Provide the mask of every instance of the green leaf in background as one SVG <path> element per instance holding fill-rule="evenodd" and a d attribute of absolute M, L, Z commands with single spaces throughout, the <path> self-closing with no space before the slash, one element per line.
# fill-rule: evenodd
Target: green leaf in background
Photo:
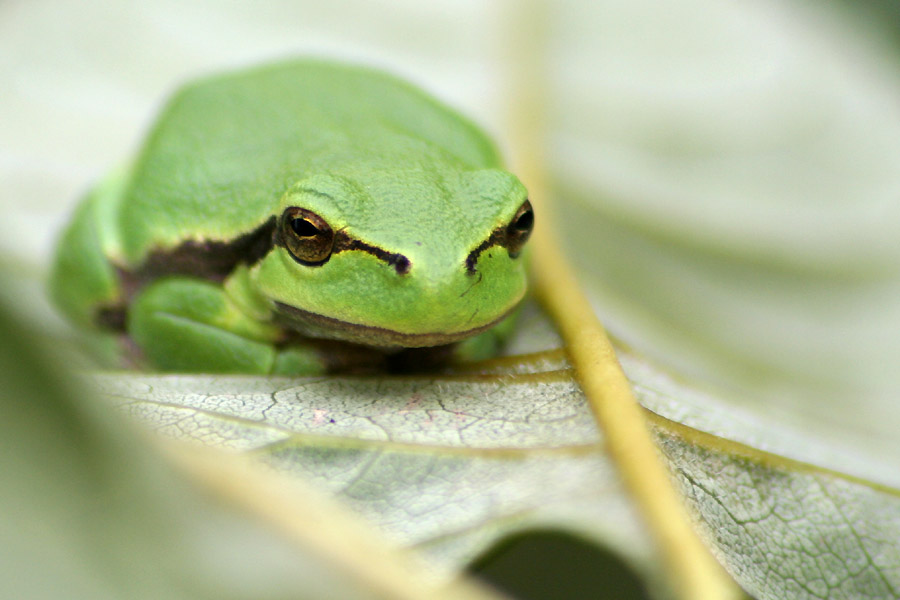
<path fill-rule="evenodd" d="M 559 196 L 569 202 L 562 218 L 572 260 L 579 266 L 602 319 L 613 333 L 661 363 L 719 385 L 723 402 L 811 430 L 848 448 L 877 446 L 900 462 L 898 441 L 900 368 L 900 77 L 898 55 L 881 30 L 866 28 L 851 12 L 826 4 L 800 2 L 739 4 L 699 1 L 661 7 L 653 3 L 613 1 L 581 6 L 566 4 L 556 12 L 558 33 L 549 71 L 553 88 L 570 92 L 548 96 L 552 147 L 547 153 Z"/>
<path fill-rule="evenodd" d="M 97 383 L 120 407 L 167 434 L 253 454 L 280 471 L 293 473 L 332 491 L 405 546 L 418 548 L 452 574 L 507 536 L 533 530 L 562 529 L 613 548 L 650 581 L 657 577 L 654 555 L 621 488 L 580 391 L 566 370 L 522 375 L 483 375 L 390 379 L 326 378 L 305 380 L 133 375 L 99 376 Z M 900 491 L 839 472 L 852 464 L 844 457 L 829 457 L 828 445 L 715 408 L 715 400 L 678 384 L 632 357 L 624 363 L 642 403 L 653 407 L 651 421 L 664 452 L 718 557 L 743 587 L 759 599 L 895 597 L 900 575 Z M 870 456 L 870 474 L 896 480 L 895 469 Z M 820 467 L 785 457 L 770 450 L 818 456 Z M 700 432 L 681 423 L 703 423 L 706 430 L 731 434 L 731 440 Z"/>
<path fill-rule="evenodd" d="M 382 598 L 386 596 L 349 557 L 334 556 L 314 542 L 302 545 L 241 509 L 230 498 L 192 480 L 170 466 L 143 432 L 119 418 L 75 380 L 61 373 L 54 356 L 29 341 L 33 336 L 4 305 L 0 310 L 0 451 L 0 598 L 133 599 L 158 598 L 355 599 Z M 308 511 L 306 527 L 316 528 L 315 536 L 348 536 L 340 511 L 302 500 L 305 496 L 293 494 L 288 510 Z M 391 597 L 419 597 L 425 590 L 412 579 L 398 582 Z M 367 561 L 392 569 L 391 552 L 387 551 Z M 370 543 L 366 535 L 344 537 L 347 548 Z M 429 595 L 439 595 L 437 589 L 429 587 Z"/>

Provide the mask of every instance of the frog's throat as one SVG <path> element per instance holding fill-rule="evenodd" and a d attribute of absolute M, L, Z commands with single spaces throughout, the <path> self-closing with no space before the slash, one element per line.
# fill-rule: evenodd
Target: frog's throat
<path fill-rule="evenodd" d="M 276 314 L 284 324 L 310 337 L 333 339 L 371 346 L 387 348 L 413 348 L 439 346 L 453 343 L 480 333 L 495 326 L 509 316 L 518 306 L 513 307 L 491 322 L 471 329 L 457 332 L 406 333 L 385 328 L 352 323 L 304 310 L 275 301 Z"/>

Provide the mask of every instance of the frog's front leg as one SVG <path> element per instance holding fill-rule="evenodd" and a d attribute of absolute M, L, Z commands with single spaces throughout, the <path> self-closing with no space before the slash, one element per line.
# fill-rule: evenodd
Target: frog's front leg
<path fill-rule="evenodd" d="M 280 349 L 277 344 L 282 333 L 275 325 L 255 320 L 245 314 L 218 284 L 188 277 L 170 277 L 153 282 L 142 289 L 129 309 L 127 331 L 132 340 L 141 350 L 146 360 L 160 370 L 185 372 L 279 374 L 322 374 L 327 367 L 315 349 L 297 345 Z"/>

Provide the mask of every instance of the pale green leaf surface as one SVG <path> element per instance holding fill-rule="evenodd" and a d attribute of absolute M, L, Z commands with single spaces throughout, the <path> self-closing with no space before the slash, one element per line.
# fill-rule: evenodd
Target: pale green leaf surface
<path fill-rule="evenodd" d="M 14 320 L 4 303 L 0 303 L 0 541 L 0 598 L 135 599 L 240 599 L 365 599 L 378 597 L 357 574 L 312 545 L 300 546 L 170 467 L 143 431 L 119 418 L 68 376 L 61 375 L 55 359 L 28 340 L 34 335 Z M 328 522 L 309 526 L 328 527 Z"/>
<path fill-rule="evenodd" d="M 668 458 L 678 465 L 678 477 L 689 503 L 701 513 L 701 530 L 711 539 L 718 558 L 730 568 L 733 576 L 757 599 L 809 598 L 883 599 L 900 597 L 900 555 L 897 542 L 900 537 L 900 494 L 894 489 L 887 490 L 827 473 L 807 472 L 776 464 L 771 466 L 752 460 L 736 460 L 733 455 L 686 444 L 677 438 L 662 437 L 662 448 Z"/>
<path fill-rule="evenodd" d="M 852 13 L 826 9 L 821 3 L 789 2 L 726 3 L 707 1 L 672 4 L 614 1 L 560 7 L 556 23 L 566 39 L 551 38 L 551 88 L 571 93 L 548 95 L 551 149 L 546 153 L 558 194 L 569 202 L 562 216 L 570 256 L 580 268 L 601 317 L 613 332 L 654 359 L 732 389 L 721 404 L 773 417 L 849 451 L 861 446 L 898 463 L 900 318 L 900 61 L 881 31 L 861 26 Z"/>
<path fill-rule="evenodd" d="M 526 375 L 383 379 L 377 378 L 265 379 L 131 375 L 98 376 L 97 384 L 117 405 L 166 434 L 255 454 L 273 467 L 316 482 L 336 493 L 401 543 L 422 549 L 446 568 L 460 567 L 504 536 L 525 530 L 560 526 L 615 549 L 652 578 L 652 552 L 628 506 L 579 389 L 565 372 Z M 893 598 L 900 587 L 900 495 L 896 491 L 832 471 L 826 444 L 784 432 L 769 439 L 766 428 L 732 414 L 706 414 L 700 401 L 682 405 L 679 398 L 699 395 L 631 357 L 626 364 L 640 398 L 660 413 L 669 412 L 685 421 L 701 420 L 711 428 L 736 433 L 749 424 L 747 439 L 773 448 L 800 449 L 819 459 L 819 468 L 716 440 L 657 417 L 653 422 L 664 451 L 719 558 L 756 598 Z M 856 456 L 844 465 L 865 464 L 868 457 Z M 884 480 L 895 476 L 887 466 L 880 467 Z M 879 471 L 877 459 L 869 470 Z"/>

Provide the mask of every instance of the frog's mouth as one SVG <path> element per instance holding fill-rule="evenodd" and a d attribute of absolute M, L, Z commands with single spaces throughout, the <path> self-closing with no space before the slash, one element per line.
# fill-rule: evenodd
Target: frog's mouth
<path fill-rule="evenodd" d="M 289 327 L 309 337 L 331 339 L 384 348 L 414 348 L 440 346 L 456 342 L 475 335 L 493 327 L 503 320 L 515 310 L 515 306 L 493 321 L 465 331 L 453 332 L 408 333 L 375 326 L 371 326 L 347 322 L 301 309 L 275 301 L 275 308 L 280 321 Z"/>

